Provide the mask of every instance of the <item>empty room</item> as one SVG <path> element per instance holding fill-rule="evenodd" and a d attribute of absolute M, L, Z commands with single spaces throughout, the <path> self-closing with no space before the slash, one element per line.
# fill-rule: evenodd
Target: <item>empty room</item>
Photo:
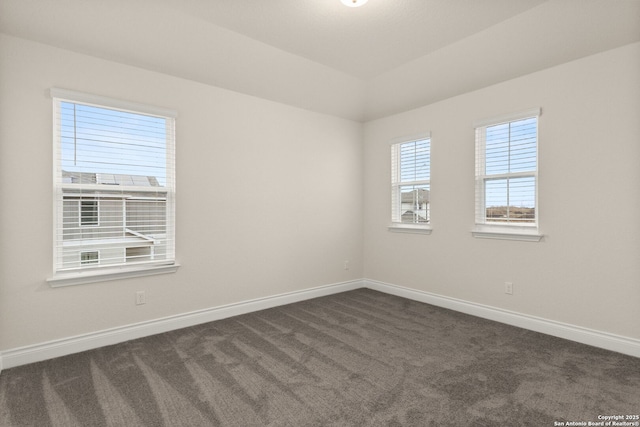
<path fill-rule="evenodd" d="M 640 426 L 640 0 L 0 0 L 0 426 Z"/>

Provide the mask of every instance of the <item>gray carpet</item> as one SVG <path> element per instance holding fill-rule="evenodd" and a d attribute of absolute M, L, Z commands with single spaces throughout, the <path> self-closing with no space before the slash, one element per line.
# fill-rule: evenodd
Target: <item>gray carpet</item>
<path fill-rule="evenodd" d="M 640 359 L 614 353 L 485 320 L 366 289 L 348 292 L 257 312 L 3 371 L 0 377 L 0 426 L 429 426 L 554 426 L 554 422 L 598 421 L 598 415 L 635 414 L 640 413 Z"/>

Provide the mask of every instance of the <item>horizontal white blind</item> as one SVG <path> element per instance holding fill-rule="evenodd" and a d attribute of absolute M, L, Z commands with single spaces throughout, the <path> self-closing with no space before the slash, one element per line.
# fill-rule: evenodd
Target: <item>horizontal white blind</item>
<path fill-rule="evenodd" d="M 476 222 L 480 224 L 537 225 L 537 161 L 538 141 L 537 136 L 538 116 L 533 116 L 506 122 L 483 126 L 476 128 Z"/>
<path fill-rule="evenodd" d="M 430 138 L 422 138 L 420 139 L 392 144 L 392 153 L 391 157 L 392 165 L 392 223 L 428 224 L 430 220 L 430 166 L 431 162 L 430 147 Z"/>
<path fill-rule="evenodd" d="M 54 179 L 55 197 L 54 268 L 57 273 L 69 271 L 99 269 L 110 267 L 173 263 L 175 258 L 174 208 L 175 192 L 174 147 L 175 117 L 143 113 L 111 107 L 125 103 L 98 98 L 110 105 L 96 105 L 72 99 L 74 92 L 52 92 L 54 105 Z M 77 99 L 92 99 L 88 95 Z M 54 96 L 64 94 L 65 99 Z"/>

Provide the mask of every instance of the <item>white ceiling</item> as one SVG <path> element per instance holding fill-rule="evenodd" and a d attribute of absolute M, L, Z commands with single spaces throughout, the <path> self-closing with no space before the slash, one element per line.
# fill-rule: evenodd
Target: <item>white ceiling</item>
<path fill-rule="evenodd" d="M 546 0 L 373 0 L 359 8 L 347 8 L 338 0 L 277 0 L 261 1 L 159 0 L 180 13 L 186 13 L 198 17 L 218 26 L 234 31 L 283 50 L 363 79 L 368 79 L 451 44 L 541 4 Z"/>
<path fill-rule="evenodd" d="M 336 0 L 0 0 L 0 32 L 102 58 L 173 75 L 291 105 L 354 120 L 368 120 L 413 108 L 596 53 L 640 40 L 640 0 L 371 0 L 361 8 L 347 8 Z"/>

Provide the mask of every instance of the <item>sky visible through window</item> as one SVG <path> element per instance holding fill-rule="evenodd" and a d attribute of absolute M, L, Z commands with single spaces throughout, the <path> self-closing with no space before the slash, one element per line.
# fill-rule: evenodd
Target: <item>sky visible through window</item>
<path fill-rule="evenodd" d="M 487 177 L 485 184 L 485 204 L 487 208 L 504 207 L 510 206 L 517 207 L 535 208 L 536 191 L 535 184 L 535 174 L 537 166 L 537 118 L 534 117 L 508 123 L 487 127 L 486 132 L 485 173 Z M 505 177 L 505 174 L 521 174 L 528 175 L 529 171 L 531 176 L 515 176 Z M 490 177 L 495 174 L 495 178 Z"/>
<path fill-rule="evenodd" d="M 68 102 L 61 102 L 61 165 L 63 171 L 104 174 L 133 175 L 155 177 L 161 186 L 166 186 L 166 119 L 152 116 Z"/>

